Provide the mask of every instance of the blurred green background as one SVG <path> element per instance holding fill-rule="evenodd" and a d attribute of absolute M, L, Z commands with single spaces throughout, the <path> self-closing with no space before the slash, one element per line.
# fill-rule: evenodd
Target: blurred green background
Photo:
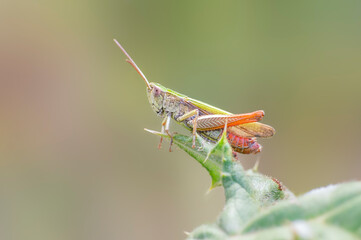
<path fill-rule="evenodd" d="M 235 113 L 242 113 L 262 109 L 267 113 L 263 122 L 272 125 L 278 132 L 273 138 L 259 141 L 264 145 L 260 166 L 261 172 L 277 178 L 298 195 L 316 187 L 360 178 L 361 91 L 361 1 L 217 1 L 211 0 L 153 1 L 137 0 L 115 1 L 21 1 L 1 0 L 0 5 L 0 180 L 0 239 L 183 239 L 184 233 L 203 223 L 214 221 L 224 204 L 223 190 L 218 188 L 206 195 L 211 179 L 197 162 L 178 149 L 169 154 L 167 144 L 160 151 L 156 148 L 160 139 L 142 130 L 146 128 L 159 130 L 161 121 L 152 111 L 147 101 L 144 82 L 124 60 L 124 56 L 112 41 L 115 37 L 122 43 L 149 79 L 192 97 Z M 257 156 L 241 156 L 246 167 L 254 165 Z"/>

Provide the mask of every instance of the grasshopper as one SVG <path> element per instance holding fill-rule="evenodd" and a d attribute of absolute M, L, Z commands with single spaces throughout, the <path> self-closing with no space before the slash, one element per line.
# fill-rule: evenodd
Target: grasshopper
<path fill-rule="evenodd" d="M 233 114 L 195 99 L 191 98 L 165 87 L 158 83 L 149 82 L 143 73 L 130 56 L 115 38 L 114 41 L 126 56 L 126 61 L 131 64 L 144 80 L 147 87 L 147 96 L 153 110 L 158 116 L 163 118 L 161 126 L 161 132 L 170 136 L 171 142 L 169 150 L 171 152 L 172 140 L 172 135 L 169 130 L 171 118 L 192 132 L 193 138 L 193 149 L 195 146 L 195 142 L 197 134 L 209 142 L 217 142 L 222 135 L 225 128 L 227 132 L 227 138 L 234 152 L 243 153 L 241 154 L 259 153 L 263 147 L 256 141 L 256 137 L 270 137 L 274 135 L 275 131 L 273 127 L 258 122 L 264 117 L 264 110 L 259 110 L 254 112 L 242 114 Z M 162 136 L 158 147 L 160 148 L 162 143 Z"/>

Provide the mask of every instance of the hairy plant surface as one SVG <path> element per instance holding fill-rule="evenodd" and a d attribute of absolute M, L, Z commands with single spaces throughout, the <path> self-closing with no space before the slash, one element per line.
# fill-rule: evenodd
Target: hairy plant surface
<path fill-rule="evenodd" d="M 192 148 L 192 138 L 184 135 L 175 135 L 173 139 L 174 143 L 199 162 L 209 173 L 212 179 L 211 189 L 217 186 L 224 186 L 226 205 L 215 223 L 201 225 L 188 235 L 188 240 L 213 239 L 245 240 L 284 239 L 335 239 L 339 240 L 356 239 L 361 239 L 361 182 L 350 182 L 319 188 L 297 197 L 277 180 L 261 174 L 255 169 L 245 170 L 239 162 L 232 160 L 232 150 L 225 136 L 216 144 L 209 144 L 197 136 L 197 148 Z M 150 130 L 146 131 L 165 137 L 169 136 Z"/>

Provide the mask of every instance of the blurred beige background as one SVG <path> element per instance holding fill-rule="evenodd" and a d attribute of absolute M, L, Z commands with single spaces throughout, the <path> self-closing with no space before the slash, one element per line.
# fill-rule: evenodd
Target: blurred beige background
<path fill-rule="evenodd" d="M 275 127 L 278 133 L 271 139 L 263 140 L 260 169 L 263 173 L 276 177 L 296 193 L 300 194 L 316 187 L 360 178 L 361 91 L 361 1 L 216 1 L 212 0 L 154 1 L 136 0 L 114 1 L 19 1 L 1 0 L 0 6 L 0 239 L 184 239 L 184 231 L 190 231 L 198 225 L 215 220 L 224 203 L 222 188 L 206 193 L 211 181 L 208 175 L 197 162 L 178 149 L 170 154 L 165 146 L 160 152 L 157 148 L 159 139 L 143 131 L 143 127 L 159 130 L 161 121 L 151 110 L 145 95 L 145 85 L 133 69 L 124 61 L 125 57 L 111 40 L 115 37 L 121 42 L 151 81 L 159 82 L 170 88 L 229 111 L 239 113 L 263 109 L 267 113 L 263 121 Z M 256 157 L 244 157 L 245 166 L 252 166 Z"/>

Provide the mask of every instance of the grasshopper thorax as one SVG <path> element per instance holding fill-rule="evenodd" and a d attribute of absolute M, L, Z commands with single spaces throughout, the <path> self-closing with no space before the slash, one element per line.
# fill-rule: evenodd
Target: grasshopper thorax
<path fill-rule="evenodd" d="M 155 83 L 150 83 L 149 86 L 149 88 L 147 88 L 147 94 L 149 102 L 150 103 L 153 110 L 153 111 L 157 113 L 157 115 L 162 116 L 164 113 L 163 103 L 165 98 L 166 92 L 166 91 L 163 86 L 160 85 Z"/>

